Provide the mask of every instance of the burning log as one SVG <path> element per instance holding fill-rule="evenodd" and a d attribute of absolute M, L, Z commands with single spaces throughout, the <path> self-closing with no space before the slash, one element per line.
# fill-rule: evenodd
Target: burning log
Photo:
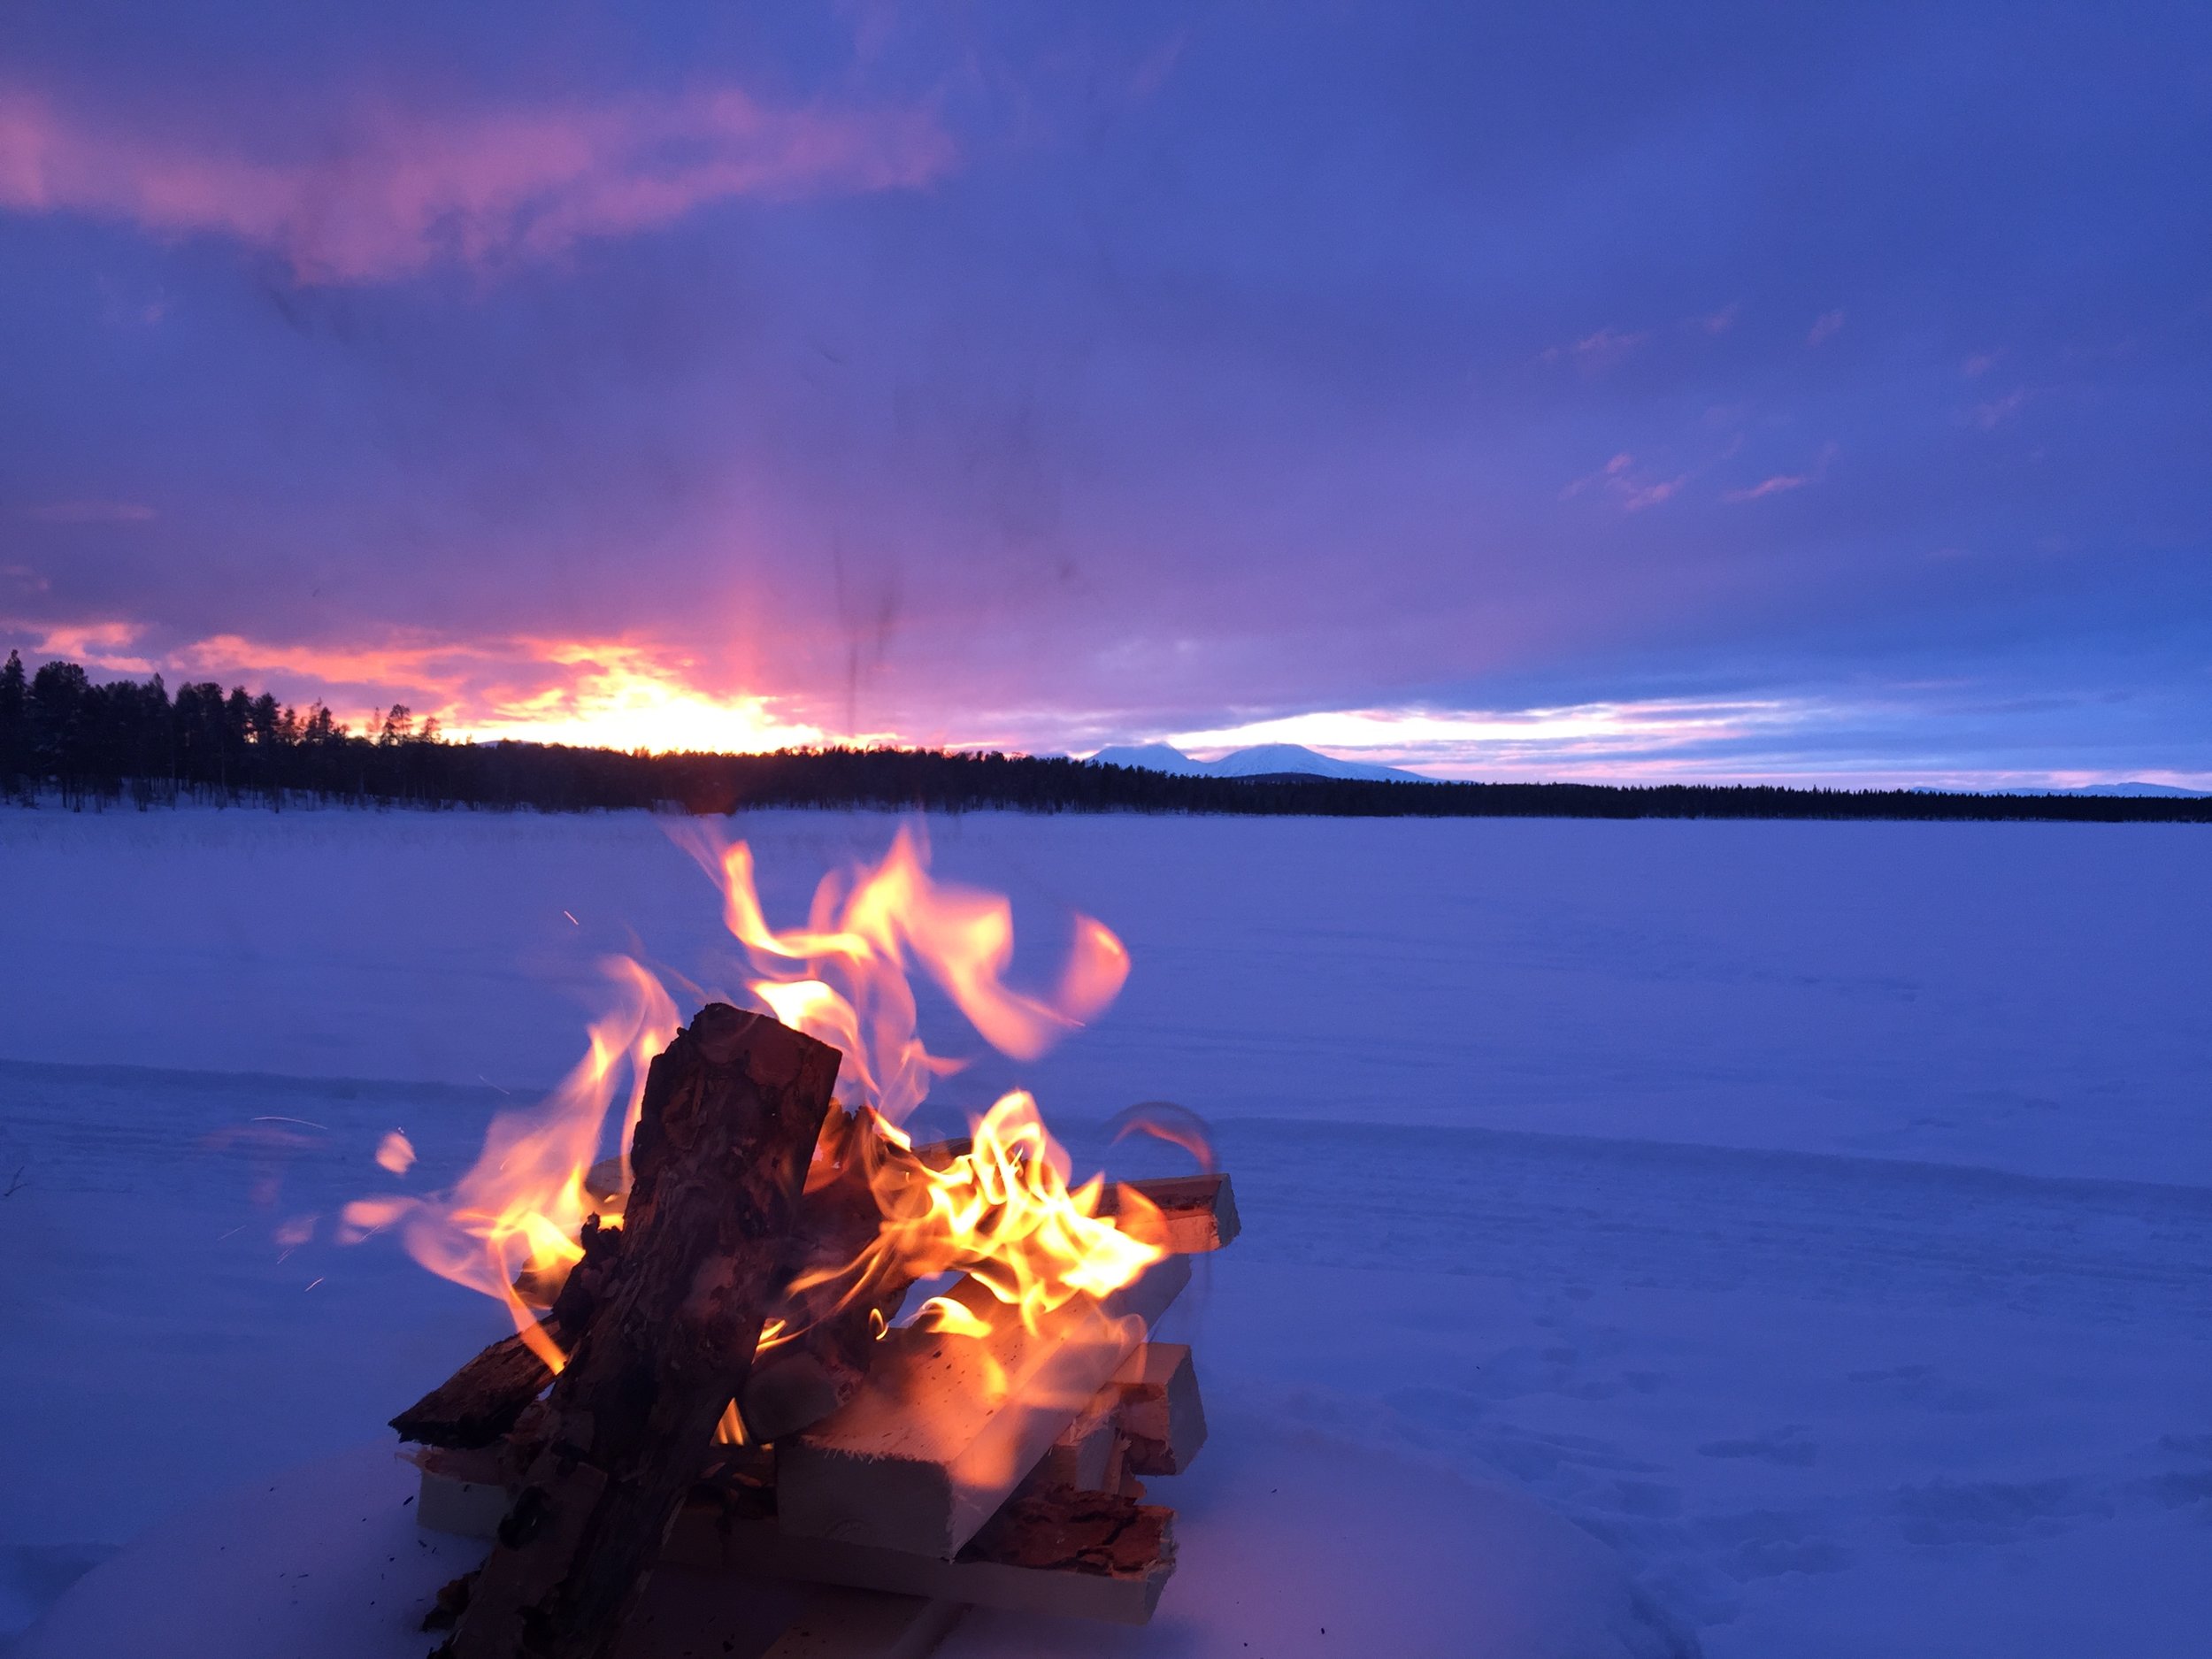
<path fill-rule="evenodd" d="M 760 1356 L 740 1402 L 749 1438 L 771 1442 L 805 1429 L 840 1408 L 856 1393 L 873 1354 L 877 1332 L 895 1318 L 910 1285 L 902 1278 L 886 1278 L 851 1294 L 842 1280 L 784 1296 L 769 1316 L 799 1334 Z M 550 1371 L 519 1334 L 489 1345 L 442 1385 L 391 1421 L 403 1440 L 460 1450 L 488 1446 L 508 1432 L 552 1379 Z M 853 1260 L 873 1235 L 880 1217 L 863 1180 L 846 1171 L 857 1168 L 856 1158 L 830 1182 L 804 1195 L 788 1264 L 790 1271 Z M 1233 1240 L 1240 1229 L 1233 1191 L 1225 1173 L 1142 1180 L 1125 1184 L 1158 1208 L 1166 1225 L 1165 1248 L 1180 1254 L 1212 1251 Z M 561 1348 L 588 1325 L 599 1284 L 624 1233 L 619 1228 L 586 1225 L 585 1258 L 572 1272 L 541 1327 Z M 968 1149 L 957 1141 L 885 1154 L 939 1168 Z M 611 1161 L 592 1171 L 592 1187 L 602 1196 L 611 1193 L 618 1167 Z M 1102 1215 L 1119 1212 L 1121 1187 L 1110 1185 L 1102 1198 Z"/>
<path fill-rule="evenodd" d="M 792 1333 L 760 1356 L 738 1405 L 748 1434 L 756 1443 L 778 1440 L 823 1418 L 853 1395 L 866 1371 L 878 1334 L 896 1317 L 912 1280 L 892 1263 L 874 1260 L 856 1269 L 878 1235 L 882 1217 L 873 1183 L 884 1168 L 903 1163 L 918 1166 L 930 1149 L 909 1152 L 877 1133 L 875 1117 L 865 1110 L 833 1118 L 824 1132 L 787 1267 L 787 1288 L 773 1314 L 782 1330 Z"/>
<path fill-rule="evenodd" d="M 543 1391 L 552 1373 L 518 1333 L 488 1346 L 446 1381 L 390 1421 L 403 1440 L 436 1448 L 471 1449 L 490 1446 L 512 1429 L 526 1407 Z M 547 1334 L 558 1342 L 559 1330 L 548 1325 Z"/>
<path fill-rule="evenodd" d="M 631 1155 L 635 1179 L 625 1217 L 625 1240 L 570 1359 L 541 1409 L 549 1429 L 448 1651 L 457 1659 L 598 1659 L 608 1651 L 659 1553 L 670 1523 L 706 1458 L 718 1418 L 746 1382 L 764 1317 L 778 1292 L 809 1159 L 827 1110 L 840 1058 L 836 1050 L 766 1018 L 710 1003 L 652 1064 Z"/>
<path fill-rule="evenodd" d="M 470 1449 L 491 1445 L 512 1429 L 526 1408 L 543 1392 L 553 1374 L 526 1336 L 518 1333 L 488 1346 L 446 1382 L 390 1421 L 403 1440 L 437 1448 Z M 588 1328 L 624 1235 L 619 1228 L 599 1226 L 595 1217 L 587 1220 L 580 1241 L 584 1256 L 570 1272 L 539 1329 L 562 1349 Z"/>
<path fill-rule="evenodd" d="M 1189 1279 L 1187 1258 L 1171 1255 L 1102 1302 L 1079 1296 L 1029 1325 L 1003 1314 L 987 1289 L 971 1279 L 956 1285 L 949 1296 L 990 1329 L 981 1334 L 950 1336 L 911 1325 L 892 1332 L 880 1344 L 862 1390 L 838 1412 L 778 1448 L 778 1506 L 783 1531 L 795 1536 L 816 1536 L 949 1560 L 965 1545 L 1105 1385 Z"/>

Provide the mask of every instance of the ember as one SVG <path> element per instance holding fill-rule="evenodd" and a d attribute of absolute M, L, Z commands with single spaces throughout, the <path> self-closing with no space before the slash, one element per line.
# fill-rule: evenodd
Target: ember
<path fill-rule="evenodd" d="M 926 972 L 1002 1053 L 1032 1059 L 1107 1006 L 1127 975 L 1128 955 L 1105 926 L 1084 918 L 1056 991 L 1034 996 L 1005 985 L 1014 940 L 1007 902 L 933 881 L 919 838 L 902 831 L 880 865 L 819 885 L 805 929 L 778 933 L 764 921 L 746 846 L 693 839 L 691 849 L 721 887 L 744 1001 L 768 1016 L 710 1002 L 682 1031 L 657 978 L 633 960 L 611 964 L 621 1006 L 593 1028 L 588 1057 L 542 1107 L 497 1119 L 476 1166 L 443 1195 L 357 1202 L 345 1215 L 354 1238 L 392 1225 L 425 1266 L 503 1301 L 518 1328 L 393 1421 L 423 1466 L 422 1525 L 498 1540 L 473 1588 L 457 1593 L 453 1655 L 603 1655 L 655 1617 L 640 1609 L 655 1567 L 824 1584 L 807 1653 L 920 1653 L 971 1603 L 1143 1622 L 1173 1566 L 1172 1511 L 1145 1504 L 1138 1477 L 1180 1471 L 1205 1434 L 1188 1349 L 1151 1344 L 1149 1332 L 1190 1277 L 1186 1255 L 1228 1243 L 1238 1224 L 1225 1176 L 1078 1185 L 1028 1093 L 1008 1093 L 974 1122 L 971 1140 L 918 1146 L 900 1125 L 955 1063 L 921 1044 L 910 971 Z M 863 1590 L 914 1598 L 910 1617 L 829 1617 L 834 1596 Z M 626 1102 L 618 1158 L 596 1158 L 617 1102 Z M 950 1280 L 907 1311 L 915 1285 Z"/>

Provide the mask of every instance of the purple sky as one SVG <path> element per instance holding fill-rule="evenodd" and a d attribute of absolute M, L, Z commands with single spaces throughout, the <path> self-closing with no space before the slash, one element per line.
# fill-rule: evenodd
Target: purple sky
<path fill-rule="evenodd" d="M 0 18 L 0 648 L 323 696 L 347 717 L 397 699 L 460 728 L 728 748 L 830 733 L 1066 750 L 1163 737 L 1201 750 L 1279 738 L 1460 775 L 2212 783 L 2212 33 L 2201 4 L 1785 6 L 997 5 L 134 4 L 31 0 Z"/>

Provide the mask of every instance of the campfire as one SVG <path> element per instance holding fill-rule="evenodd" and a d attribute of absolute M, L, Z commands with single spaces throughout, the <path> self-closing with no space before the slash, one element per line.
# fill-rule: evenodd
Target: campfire
<path fill-rule="evenodd" d="M 421 1470 L 420 1525 L 494 1540 L 483 1569 L 448 1587 L 431 1619 L 454 1659 L 741 1651 L 700 1622 L 755 1630 L 764 1581 L 818 1586 L 787 1632 L 747 1651 L 871 1659 L 926 1653 L 970 1604 L 1144 1623 L 1174 1567 L 1173 1511 L 1147 1502 L 1143 1479 L 1184 1470 L 1206 1434 L 1190 1353 L 1150 1333 L 1190 1278 L 1189 1256 L 1229 1243 L 1239 1225 L 1225 1174 L 1069 1186 L 1070 1164 L 1026 1092 L 1004 1094 L 961 1140 L 918 1145 L 902 1127 L 937 1078 L 958 1068 L 920 1043 L 910 971 L 925 972 L 1001 1052 L 1032 1059 L 1111 1002 L 1127 974 L 1127 953 L 1102 925 L 1079 917 L 1066 972 L 1049 996 L 1007 986 L 1014 936 L 1007 902 L 933 881 L 919 840 L 903 831 L 880 866 L 821 884 L 805 930 L 778 933 L 766 924 L 744 844 L 692 846 L 722 888 L 740 993 L 707 1001 L 680 1030 L 660 979 L 633 960 L 611 964 L 624 1007 L 593 1030 L 589 1056 L 541 1109 L 496 1120 L 476 1166 L 437 1198 L 361 1200 L 346 1212 L 352 1238 L 393 1228 L 424 1265 L 503 1301 L 517 1327 L 393 1420 Z M 680 1639 L 663 1591 L 680 1578 L 695 1592 Z M 597 1157 L 626 1079 L 618 1157 Z M 1204 1144 L 1177 1125 L 1150 1125 L 1211 1163 Z M 379 1162 L 404 1171 L 412 1151 L 396 1135 Z"/>

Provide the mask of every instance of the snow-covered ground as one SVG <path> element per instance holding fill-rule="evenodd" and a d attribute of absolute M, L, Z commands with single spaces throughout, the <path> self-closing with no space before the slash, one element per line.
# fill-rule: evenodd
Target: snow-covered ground
<path fill-rule="evenodd" d="M 1187 1309 L 1226 1466 L 1258 1448 L 1398 1487 L 1420 1471 L 1427 1526 L 1458 1480 L 1515 1486 L 1617 1548 L 1655 1601 L 1715 1655 L 2196 1654 L 2212 1613 L 2212 1031 L 2201 945 L 2212 911 L 2212 841 L 2196 826 L 1227 820 L 987 815 L 933 824 L 939 872 L 1010 891 L 1040 976 L 1056 961 L 1071 907 L 1102 917 L 1131 945 L 1135 972 L 1114 1010 L 1041 1064 L 983 1063 L 941 1090 L 949 1114 L 1026 1081 L 1082 1158 L 1103 1156 L 1094 1125 L 1133 1101 L 1173 1098 L 1213 1120 L 1248 1222 Z M 0 811 L 0 1379 L 17 1433 L 0 1545 L 0 1633 L 22 1625 L 82 1567 L 186 1504 L 373 1440 L 382 1420 L 500 1325 L 498 1311 L 375 1243 L 331 1242 L 336 1205 L 394 1184 L 370 1159 L 385 1131 L 405 1127 L 432 1184 L 466 1164 L 491 1110 L 541 1088 L 576 1058 L 606 950 L 630 949 L 711 984 L 719 913 L 706 879 L 648 818 L 211 812 L 78 817 Z M 824 866 L 883 848 L 890 818 L 777 813 L 748 820 L 772 917 L 794 918 Z M 1045 1639 L 979 1621 L 947 1653 L 1041 1651 Z M 1204 1594 L 1195 1553 L 1163 1609 Z"/>

